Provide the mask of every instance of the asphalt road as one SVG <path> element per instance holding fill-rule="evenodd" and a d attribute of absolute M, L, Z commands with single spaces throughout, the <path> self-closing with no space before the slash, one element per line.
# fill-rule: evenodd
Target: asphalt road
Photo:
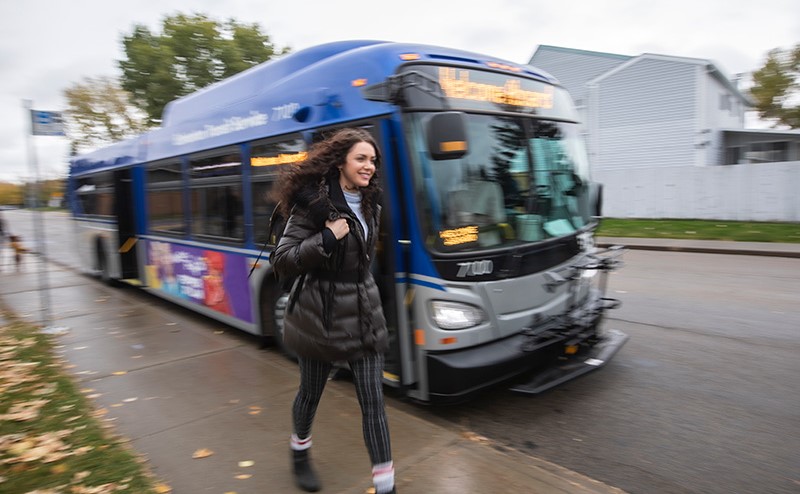
<path fill-rule="evenodd" d="M 625 267 L 611 277 L 610 292 L 623 300 L 623 307 L 611 313 L 606 325 L 630 334 L 630 341 L 605 368 L 538 397 L 520 396 L 498 389 L 468 404 L 429 412 L 495 442 L 499 446 L 518 449 L 633 493 L 764 493 L 800 493 L 800 360 L 800 259 L 645 251 L 627 251 Z"/>
<path fill-rule="evenodd" d="M 630 341 L 605 368 L 539 396 L 522 396 L 497 388 L 466 404 L 443 408 L 423 407 L 392 399 L 392 405 L 410 409 L 421 416 L 486 438 L 499 448 L 514 448 L 636 494 L 685 493 L 800 493 L 800 334 L 800 259 L 631 250 L 625 253 L 626 266 L 611 276 L 609 295 L 621 298 L 624 306 L 611 313 L 606 325 L 629 333 Z M 47 254 L 75 267 L 79 256 L 71 241 L 71 225 L 66 215 L 49 213 L 43 215 Z M 8 227 L 34 246 L 34 213 L 26 211 L 2 211 Z"/>

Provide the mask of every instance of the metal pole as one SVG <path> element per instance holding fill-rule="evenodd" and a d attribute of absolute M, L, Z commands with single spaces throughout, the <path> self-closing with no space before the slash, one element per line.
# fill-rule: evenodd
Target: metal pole
<path fill-rule="evenodd" d="M 33 140 L 32 102 L 29 100 L 24 100 L 23 105 L 26 111 L 26 117 L 29 122 L 29 130 L 26 135 L 29 158 L 29 163 L 34 181 L 34 186 L 31 188 L 33 197 L 31 198 L 30 203 L 34 209 L 34 231 L 36 250 L 40 262 L 38 263 L 39 273 L 39 288 L 41 309 L 43 314 L 42 326 L 47 327 L 52 326 L 52 318 L 50 305 L 48 272 L 46 264 L 46 245 L 44 235 L 44 229 L 42 213 L 40 209 L 36 209 L 39 192 L 39 178 L 36 151 Z"/>

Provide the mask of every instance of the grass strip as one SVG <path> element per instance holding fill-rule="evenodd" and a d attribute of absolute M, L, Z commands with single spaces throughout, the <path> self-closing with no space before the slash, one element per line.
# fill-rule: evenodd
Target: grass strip
<path fill-rule="evenodd" d="M 41 333 L 37 327 L 18 319 L 5 307 L 0 306 L 0 493 L 7 494 L 96 494 L 125 492 L 140 494 L 163 493 L 171 491 L 169 487 L 159 483 L 148 471 L 143 459 L 130 449 L 102 418 L 103 411 L 94 409 L 85 394 L 91 390 L 80 390 L 64 369 L 64 362 L 56 356 L 53 337 Z"/>
<path fill-rule="evenodd" d="M 748 222 L 709 220 L 679 219 L 627 219 L 605 218 L 601 220 L 597 235 L 607 237 L 661 238 L 759 242 L 800 243 L 800 223 L 762 222 Z"/>

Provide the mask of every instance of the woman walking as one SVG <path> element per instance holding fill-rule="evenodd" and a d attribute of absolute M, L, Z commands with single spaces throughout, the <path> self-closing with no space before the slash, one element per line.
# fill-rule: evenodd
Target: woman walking
<path fill-rule="evenodd" d="M 360 129 L 343 129 L 311 148 L 305 162 L 287 171 L 273 189 L 285 216 L 289 218 L 282 236 L 270 260 L 279 277 L 298 277 L 290 295 L 284 324 L 284 344 L 298 356 L 300 368 L 300 386 L 292 407 L 293 427 L 291 447 L 294 474 L 297 485 L 303 490 L 313 492 L 320 489 L 320 483 L 310 461 L 312 423 L 323 391 L 334 362 L 347 361 L 351 369 L 361 410 L 364 440 L 372 463 L 373 483 L 378 494 L 395 493 L 393 462 L 382 388 L 383 354 L 387 347 L 387 330 L 378 288 L 370 270 L 378 236 L 381 194 L 377 174 L 380 155 L 377 145 L 369 133 Z"/>

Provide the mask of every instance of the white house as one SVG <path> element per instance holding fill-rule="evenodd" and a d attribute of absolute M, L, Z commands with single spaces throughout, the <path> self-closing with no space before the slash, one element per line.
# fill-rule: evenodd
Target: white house
<path fill-rule="evenodd" d="M 571 93 L 583 119 L 594 176 L 605 185 L 605 215 L 620 217 L 662 217 L 800 221 L 800 135 L 800 131 L 774 131 L 745 128 L 745 113 L 752 103 L 722 71 L 716 64 L 708 60 L 653 54 L 630 56 L 540 45 L 531 58 L 529 64 L 544 70 L 556 77 Z M 760 177 L 758 187 L 750 187 L 754 174 Z M 759 169 L 744 169 L 738 165 L 757 164 Z M 717 169 L 721 165 L 734 165 L 723 170 Z"/>

